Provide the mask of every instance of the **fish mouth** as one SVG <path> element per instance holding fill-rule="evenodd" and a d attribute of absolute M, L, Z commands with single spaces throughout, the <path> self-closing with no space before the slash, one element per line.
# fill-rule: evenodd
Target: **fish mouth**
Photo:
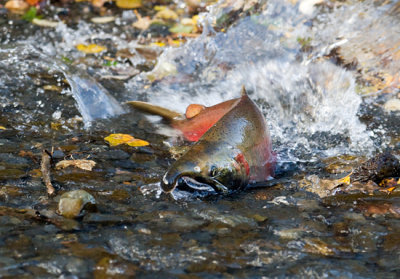
<path fill-rule="evenodd" d="M 177 182 L 177 187 L 179 190 L 183 190 L 191 192 L 207 192 L 212 193 L 210 192 L 221 193 L 227 193 L 229 189 L 220 182 L 214 178 L 210 177 L 204 177 L 200 176 L 194 177 L 184 175 L 179 178 Z"/>

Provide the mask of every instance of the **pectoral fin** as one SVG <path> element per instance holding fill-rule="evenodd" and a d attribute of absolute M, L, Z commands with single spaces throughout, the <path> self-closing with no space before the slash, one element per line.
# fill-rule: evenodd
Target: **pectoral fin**
<path fill-rule="evenodd" d="M 134 108 L 146 113 L 147 113 L 160 116 L 169 121 L 178 120 L 176 119 L 181 119 L 185 116 L 177 112 L 158 106 L 150 104 L 150 103 L 138 101 L 130 101 L 126 103 L 128 104 Z"/>

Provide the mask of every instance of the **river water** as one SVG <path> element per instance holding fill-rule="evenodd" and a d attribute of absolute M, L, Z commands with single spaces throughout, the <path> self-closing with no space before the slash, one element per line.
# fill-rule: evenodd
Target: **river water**
<path fill-rule="evenodd" d="M 158 276 L 166 278 L 249 278 L 369 278 L 374 277 L 395 278 L 399 271 L 400 203 L 398 192 L 332 191 L 332 181 L 344 176 L 366 159 L 389 148 L 399 156 L 400 122 L 399 109 L 388 110 L 388 103 L 399 98 L 399 53 L 398 4 L 390 1 L 272 1 L 250 1 L 220 2 L 210 6 L 201 17 L 203 34 L 178 47 L 143 46 L 142 39 L 149 35 L 132 30 L 131 23 L 137 19 L 132 11 L 120 12 L 113 24 L 97 25 L 85 19 L 71 20 L 52 28 L 41 28 L 2 13 L 0 21 L 0 106 L 0 193 L 0 273 L 2 277 L 51 278 L 144 278 Z M 200 199 L 186 194 L 169 197 L 159 191 L 159 179 L 173 161 L 172 150 L 185 143 L 155 117 L 148 117 L 125 106 L 124 101 L 143 100 L 181 112 L 191 103 L 210 105 L 239 96 L 242 84 L 263 111 L 272 135 L 273 147 L 278 155 L 277 178 L 264 185 L 226 196 L 213 196 Z M 69 159 L 92 159 L 97 163 L 92 172 L 71 168 L 52 171 L 53 181 L 59 193 L 55 198 L 48 198 L 39 172 L 41 149 L 55 150 L 54 160 Z M 96 198 L 97 209 L 76 220 L 63 218 L 55 213 L 62 192 L 83 188 Z M 101 54 L 85 55 L 74 47 L 88 41 L 106 45 L 111 53 L 127 50 L 132 54 L 111 67 Z M 108 146 L 103 138 L 112 133 L 126 133 L 151 142 L 147 147 Z M 237 9 L 245 10 L 248 4 L 252 10 L 236 14 L 233 24 L 223 21 Z M 129 76 L 123 80 L 111 78 L 118 76 Z"/>

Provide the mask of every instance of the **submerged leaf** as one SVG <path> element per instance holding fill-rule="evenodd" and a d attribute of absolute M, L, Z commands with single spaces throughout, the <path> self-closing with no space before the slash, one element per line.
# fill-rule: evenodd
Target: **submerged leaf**
<path fill-rule="evenodd" d="M 145 146 L 149 145 L 149 142 L 139 139 L 137 139 L 127 134 L 112 134 L 104 138 L 110 145 L 111 146 L 116 146 L 122 144 L 127 144 L 134 147 Z"/>
<path fill-rule="evenodd" d="M 92 169 L 96 164 L 97 163 L 92 160 L 62 160 L 56 164 L 56 169 L 60 169 L 69 167 L 70 166 L 76 167 L 85 170 L 92 171 Z"/>
<path fill-rule="evenodd" d="M 128 9 L 133 9 L 138 8 L 142 6 L 142 0 L 117 0 L 116 3 L 116 4 L 119 8 Z"/>
<path fill-rule="evenodd" d="M 99 53 L 106 50 L 108 49 L 106 47 L 95 44 L 83 45 L 85 44 L 79 44 L 76 46 L 77 50 L 78 50 L 87 54 L 92 54 Z"/>
<path fill-rule="evenodd" d="M 50 27 L 54 28 L 58 26 L 59 22 L 47 20 L 45 19 L 33 18 L 32 23 L 39 26 L 44 27 Z"/>

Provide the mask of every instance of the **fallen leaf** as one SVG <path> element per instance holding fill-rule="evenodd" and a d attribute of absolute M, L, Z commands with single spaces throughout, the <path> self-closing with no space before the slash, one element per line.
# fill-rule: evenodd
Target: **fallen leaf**
<path fill-rule="evenodd" d="M 92 0 L 91 2 L 93 6 L 99 8 L 103 7 L 103 5 L 109 0 Z"/>
<path fill-rule="evenodd" d="M 117 0 L 116 3 L 116 4 L 119 8 L 128 9 L 133 9 L 138 8 L 142 6 L 142 0 Z"/>
<path fill-rule="evenodd" d="M 140 18 L 135 22 L 131 25 L 134 27 L 141 30 L 145 30 L 149 28 L 149 27 L 153 21 L 150 17 L 146 16 L 148 17 L 142 17 Z"/>
<path fill-rule="evenodd" d="M 348 185 L 350 184 L 350 180 L 351 172 L 350 174 L 342 178 L 337 181 L 339 185 L 340 184 L 344 184 Z"/>
<path fill-rule="evenodd" d="M 158 18 L 166 20 L 176 20 L 178 18 L 178 14 L 172 10 L 168 8 L 166 8 L 161 10 L 156 13 L 155 17 Z"/>
<path fill-rule="evenodd" d="M 62 90 L 62 88 L 58 86 L 54 85 L 45 85 L 44 84 L 43 89 L 47 91 L 52 91 L 61 92 Z"/>
<path fill-rule="evenodd" d="M 13 13 L 18 14 L 24 14 L 27 9 L 28 11 L 29 5 L 29 4 L 24 1 L 20 0 L 11 0 L 7 2 L 4 7 L 9 10 Z"/>
<path fill-rule="evenodd" d="M 56 169 L 61 169 L 66 168 L 70 166 L 76 167 L 85 170 L 92 171 L 92 169 L 96 164 L 97 163 L 92 160 L 87 160 L 81 159 L 83 160 L 63 160 L 57 163 L 56 165 Z"/>
<path fill-rule="evenodd" d="M 165 43 L 161 42 L 153 42 L 152 44 L 151 42 L 151 46 L 165 47 L 167 45 Z"/>
<path fill-rule="evenodd" d="M 59 22 L 47 20 L 45 19 L 34 18 L 33 20 L 32 18 L 32 23 L 39 26 L 44 27 L 49 27 L 54 28 L 58 26 Z"/>
<path fill-rule="evenodd" d="M 114 16 L 106 16 L 102 17 L 95 17 L 91 18 L 91 21 L 94 23 L 99 24 L 103 24 L 107 23 L 112 22 L 116 19 L 115 18 Z"/>
<path fill-rule="evenodd" d="M 87 54 L 92 54 L 99 53 L 103 51 L 106 51 L 107 49 L 106 47 L 95 44 L 91 44 L 87 45 L 83 44 L 79 44 L 76 46 L 77 50 L 78 50 Z"/>
<path fill-rule="evenodd" d="M 149 142 L 139 139 L 137 139 L 127 134 L 112 134 L 104 138 L 110 145 L 111 146 L 116 146 L 122 144 L 127 144 L 130 146 L 136 147 L 145 146 L 149 145 Z"/>
<path fill-rule="evenodd" d="M 170 32 L 175 33 L 191 33 L 194 29 L 195 28 L 191 25 L 176 24 L 171 28 L 169 30 Z"/>
<path fill-rule="evenodd" d="M 162 61 L 162 62 L 157 63 L 153 70 L 147 76 L 148 79 L 152 82 L 156 80 L 160 80 L 168 76 L 171 76 L 176 74 L 177 73 L 177 69 L 175 65 L 166 61 Z"/>
<path fill-rule="evenodd" d="M 389 112 L 396 111 L 400 111 L 400 99 L 390 99 L 383 106 L 385 110 Z"/>

